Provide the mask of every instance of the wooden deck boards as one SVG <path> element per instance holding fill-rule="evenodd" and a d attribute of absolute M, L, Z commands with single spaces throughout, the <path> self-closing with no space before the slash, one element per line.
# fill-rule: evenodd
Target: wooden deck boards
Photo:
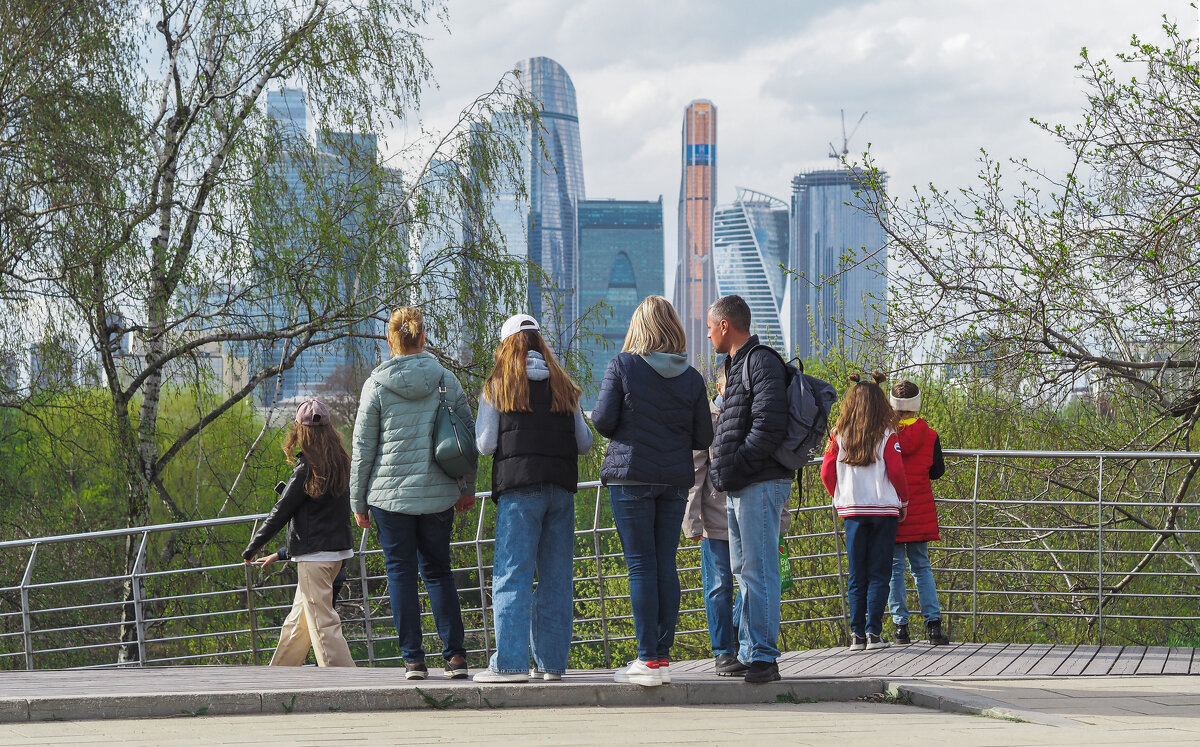
<path fill-rule="evenodd" d="M 921 678 L 938 677 L 960 678 L 1106 676 L 1123 676 L 1163 674 L 1200 675 L 1200 658 L 1192 648 L 1036 644 L 958 643 L 942 646 L 915 643 L 876 651 L 853 652 L 844 647 L 787 653 L 779 661 L 781 676 L 798 678 L 885 677 Z M 705 672 L 703 668 L 685 669 L 681 666 L 682 671 Z"/>

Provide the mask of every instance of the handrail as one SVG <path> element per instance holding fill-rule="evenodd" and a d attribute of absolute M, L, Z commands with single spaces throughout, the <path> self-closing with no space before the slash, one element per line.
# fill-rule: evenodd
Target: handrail
<path fill-rule="evenodd" d="M 1168 494 L 1159 488 L 1183 470 L 1161 462 L 1200 459 L 1200 452 L 1138 452 L 945 449 L 955 466 L 935 487 L 942 532 L 934 564 L 944 617 L 955 624 L 956 638 L 1020 636 L 1033 629 L 1025 618 L 1037 619 L 1048 636 L 1067 635 L 1081 643 L 1146 636 L 1148 644 L 1193 630 L 1200 552 L 1195 547 L 1200 487 Z M 229 545 L 235 532 L 222 533 L 215 561 L 197 557 L 195 566 L 155 568 L 146 542 L 152 534 L 236 525 L 252 526 L 267 514 L 250 515 L 5 541 L 0 548 L 25 552 L 3 582 L 12 611 L 0 611 L 0 670 L 20 660 L 30 669 L 52 653 L 54 666 L 96 666 L 96 652 L 120 650 L 122 663 L 138 665 L 191 661 L 262 661 L 260 653 L 270 654 L 280 612 L 291 604 L 289 576 L 249 574 Z M 783 598 L 783 630 L 792 642 L 828 641 L 845 624 L 847 579 L 840 521 L 811 468 L 820 462 L 812 459 L 801 472 L 801 498 L 787 542 L 797 588 Z M 625 656 L 632 637 L 626 576 L 600 481 L 580 482 L 575 552 L 576 601 L 584 612 L 576 620 L 576 643 L 595 654 L 594 666 Z M 348 637 L 362 647 L 357 655 L 367 665 L 396 663 L 381 552 L 370 530 L 365 530 L 349 575 L 350 594 L 339 602 Z M 494 644 L 490 621 L 494 505 L 482 500 L 469 533 L 453 542 L 472 656 L 489 654 Z M 83 571 L 68 567 L 60 581 L 39 553 L 56 544 L 132 537 L 138 552 L 131 572 L 114 559 Z M 708 645 L 699 590 L 698 546 L 684 543 L 678 553 L 684 595 L 678 637 L 695 651 Z M 1056 460 L 1048 480 L 1018 462 L 1033 459 Z M 115 623 L 96 610 L 129 604 L 129 614 Z M 123 637 L 105 642 L 98 630 L 120 628 Z M 83 583 L 98 590 L 88 596 L 73 596 Z M 133 585 L 124 600 L 115 587 L 122 582 Z M 173 587 L 171 577 L 189 580 Z"/>

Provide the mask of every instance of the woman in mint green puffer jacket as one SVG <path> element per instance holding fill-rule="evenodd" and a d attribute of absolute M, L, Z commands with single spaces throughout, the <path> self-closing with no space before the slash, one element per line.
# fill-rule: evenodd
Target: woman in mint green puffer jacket
<path fill-rule="evenodd" d="M 474 419 L 460 382 L 425 350 L 425 328 L 422 313 L 414 307 L 401 307 L 392 313 L 387 331 L 392 357 L 375 368 L 363 388 L 354 431 L 351 473 L 351 506 L 360 527 L 369 527 L 368 509 L 375 522 L 379 543 L 385 558 L 392 612 L 408 679 L 424 679 L 427 675 L 422 637 L 417 583 L 418 575 L 424 579 L 445 659 L 445 675 L 450 678 L 467 677 L 464 631 L 456 586 L 451 570 L 450 545 L 455 510 L 468 512 L 474 505 L 475 470 L 458 481 L 446 475 L 433 459 L 432 439 L 441 383 L 464 426 L 473 431 Z"/>

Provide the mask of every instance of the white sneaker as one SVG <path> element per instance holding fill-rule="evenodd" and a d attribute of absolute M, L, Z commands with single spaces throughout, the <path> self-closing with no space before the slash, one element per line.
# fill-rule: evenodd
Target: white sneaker
<path fill-rule="evenodd" d="M 644 662 L 640 660 L 634 660 L 626 667 L 617 670 L 614 674 L 614 681 L 620 683 L 630 683 L 645 686 L 660 686 L 663 682 L 658 661 Z"/>
<path fill-rule="evenodd" d="M 546 672 L 535 667 L 530 669 L 529 678 L 533 680 L 542 680 L 547 682 L 562 681 L 562 674 L 558 673 Z"/>
<path fill-rule="evenodd" d="M 529 678 L 527 674 L 523 672 L 511 673 L 503 673 L 494 671 L 489 669 L 485 669 L 475 674 L 472 680 L 476 682 L 493 684 L 498 683 L 522 683 L 527 682 Z"/>
<path fill-rule="evenodd" d="M 669 660 L 659 660 L 659 669 L 661 680 L 663 684 L 671 684 L 671 679 L 669 665 Z"/>

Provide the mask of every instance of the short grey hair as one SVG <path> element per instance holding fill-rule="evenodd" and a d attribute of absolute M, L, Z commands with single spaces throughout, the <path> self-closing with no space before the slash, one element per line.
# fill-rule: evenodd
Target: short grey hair
<path fill-rule="evenodd" d="M 752 319 L 750 307 L 740 295 L 729 295 L 717 299 L 710 306 L 708 310 L 709 317 L 715 321 L 727 320 L 731 327 L 740 331 L 749 332 Z"/>

